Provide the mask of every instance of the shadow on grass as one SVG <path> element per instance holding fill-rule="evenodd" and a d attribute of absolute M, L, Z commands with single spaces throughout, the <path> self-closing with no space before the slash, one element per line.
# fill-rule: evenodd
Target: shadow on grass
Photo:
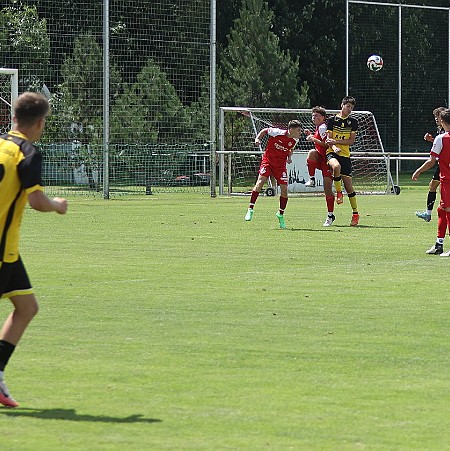
<path fill-rule="evenodd" d="M 287 228 L 287 230 L 292 231 L 316 232 L 324 232 L 328 233 L 333 232 L 341 232 L 341 229 L 353 228 L 358 229 L 366 228 L 369 229 L 402 229 L 407 227 L 397 226 L 376 226 L 360 224 L 356 227 L 348 225 L 339 225 L 337 224 L 330 227 L 325 227 L 320 229 L 314 228 Z"/>
<path fill-rule="evenodd" d="M 53 420 L 61 420 L 81 422 L 93 422 L 116 423 L 158 423 L 163 421 L 159 419 L 145 418 L 140 414 L 131 415 L 123 418 L 100 415 L 79 414 L 73 409 L 40 409 L 20 408 L 8 408 L 0 409 L 0 414 L 11 417 L 24 417 Z"/>

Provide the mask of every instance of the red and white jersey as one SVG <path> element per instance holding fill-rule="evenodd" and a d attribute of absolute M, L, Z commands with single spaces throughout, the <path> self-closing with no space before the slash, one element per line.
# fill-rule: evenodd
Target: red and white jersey
<path fill-rule="evenodd" d="M 439 163 L 440 173 L 440 181 L 450 183 L 450 132 L 446 132 L 446 133 L 438 135 L 435 138 L 431 149 L 430 154 L 434 156 L 438 159 Z"/>
<path fill-rule="evenodd" d="M 313 136 L 317 139 L 323 142 L 325 142 L 325 141 L 327 137 L 327 127 L 326 123 L 324 123 L 318 126 L 317 126 Z M 315 148 L 319 153 L 320 154 L 325 157 L 326 153 L 327 147 L 321 145 L 317 143 L 315 143 Z"/>
<path fill-rule="evenodd" d="M 268 133 L 269 137 L 267 145 L 264 153 L 263 158 L 271 164 L 275 166 L 280 165 L 285 165 L 288 157 L 298 141 L 298 139 L 288 137 L 288 131 L 284 129 L 274 128 L 268 128 Z"/>

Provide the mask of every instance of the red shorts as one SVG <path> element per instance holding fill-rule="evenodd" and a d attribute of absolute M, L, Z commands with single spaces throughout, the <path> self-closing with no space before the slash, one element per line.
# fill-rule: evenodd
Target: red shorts
<path fill-rule="evenodd" d="M 450 208 L 450 183 L 448 182 L 441 182 L 440 185 L 440 191 L 441 197 L 439 206 L 441 207 L 439 208 Z"/>
<path fill-rule="evenodd" d="M 259 171 L 259 175 L 269 178 L 267 177 L 273 176 L 277 181 L 278 185 L 288 185 L 288 178 L 286 165 L 282 166 L 275 166 L 271 165 L 268 161 L 263 159 L 261 163 Z"/>
<path fill-rule="evenodd" d="M 318 154 L 318 160 L 317 162 L 309 160 L 308 161 L 308 166 L 312 168 L 317 169 L 322 171 L 323 177 L 332 177 L 330 169 L 328 165 L 325 157 L 320 154 Z"/>

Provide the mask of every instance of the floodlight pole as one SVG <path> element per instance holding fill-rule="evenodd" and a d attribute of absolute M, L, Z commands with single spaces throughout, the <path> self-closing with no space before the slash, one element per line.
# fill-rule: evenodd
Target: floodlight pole
<path fill-rule="evenodd" d="M 210 193 L 211 197 L 216 197 L 216 154 L 215 150 L 216 144 L 216 0 L 211 0 L 211 8 L 210 15 L 211 13 L 210 28 L 210 141 Z"/>
<path fill-rule="evenodd" d="M 109 0 L 103 0 L 103 199 L 109 199 L 109 68 Z"/>

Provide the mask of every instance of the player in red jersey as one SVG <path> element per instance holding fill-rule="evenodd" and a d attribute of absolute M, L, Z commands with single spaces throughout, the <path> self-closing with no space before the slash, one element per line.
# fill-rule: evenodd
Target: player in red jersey
<path fill-rule="evenodd" d="M 429 184 L 429 191 L 427 195 L 427 209 L 424 211 L 416 211 L 416 216 L 426 221 L 426 222 L 430 222 L 432 213 L 436 199 L 437 193 L 437 189 L 439 185 L 440 176 L 439 169 L 439 165 L 437 165 L 435 171 Z M 437 134 L 443 133 L 444 131 L 441 125 L 440 114 L 446 108 L 442 107 L 439 107 L 433 110 L 433 114 L 437 127 Z M 434 137 L 429 133 L 425 133 L 424 138 L 425 141 L 434 142 Z"/>
<path fill-rule="evenodd" d="M 446 132 L 435 137 L 430 153 L 430 156 L 426 162 L 414 172 L 411 179 L 417 180 L 421 173 L 430 169 L 435 165 L 438 159 L 440 174 L 440 192 L 441 196 L 440 203 L 437 210 L 438 216 L 437 238 L 434 246 L 425 253 L 432 254 L 450 257 L 450 251 L 443 253 L 443 245 L 447 227 L 450 235 L 450 109 L 445 109 L 440 113 L 441 125 Z"/>
<path fill-rule="evenodd" d="M 251 194 L 251 198 L 248 210 L 245 216 L 245 221 L 251 221 L 253 216 L 254 206 L 261 191 L 268 178 L 272 176 L 276 179 L 281 191 L 279 203 L 279 210 L 276 214 L 279 221 L 280 228 L 286 229 L 284 213 L 288 200 L 288 186 L 287 163 L 290 163 L 292 154 L 301 134 L 302 130 L 300 121 L 296 120 L 291 120 L 288 125 L 288 129 L 283 129 L 271 127 L 262 129 L 255 138 L 255 145 L 259 147 L 261 144 L 261 140 L 265 135 L 269 136 L 266 148 L 261 161 L 258 178 Z"/>
<path fill-rule="evenodd" d="M 304 185 L 308 187 L 315 187 L 315 170 L 317 169 L 322 171 L 325 195 L 328 213 L 323 226 L 327 227 L 331 225 L 335 219 L 334 212 L 334 196 L 332 188 L 333 183 L 332 179 L 332 175 L 326 159 L 326 152 L 328 145 L 324 142 L 327 138 L 326 109 L 317 106 L 312 109 L 312 122 L 317 126 L 314 133 L 305 128 L 306 140 L 313 143 L 316 148 L 309 151 L 307 159 L 307 164 L 310 180 Z"/>

